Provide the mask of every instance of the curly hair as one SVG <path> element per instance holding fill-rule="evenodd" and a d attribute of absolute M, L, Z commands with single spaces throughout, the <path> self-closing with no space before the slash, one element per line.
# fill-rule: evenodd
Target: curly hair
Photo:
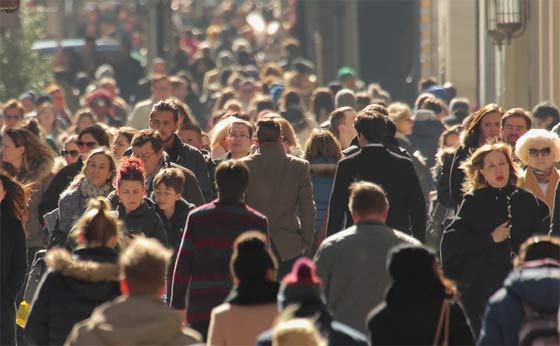
<path fill-rule="evenodd" d="M 516 185 L 519 175 L 519 169 L 517 164 L 511 159 L 511 149 L 509 145 L 505 143 L 495 143 L 493 144 L 486 144 L 477 149 L 467 160 L 462 163 L 461 167 L 464 171 L 466 176 L 463 185 L 463 192 L 467 193 L 487 186 L 487 183 L 481 173 L 481 171 L 484 167 L 484 160 L 491 152 L 502 152 L 508 162 L 509 172 L 508 184 Z"/>

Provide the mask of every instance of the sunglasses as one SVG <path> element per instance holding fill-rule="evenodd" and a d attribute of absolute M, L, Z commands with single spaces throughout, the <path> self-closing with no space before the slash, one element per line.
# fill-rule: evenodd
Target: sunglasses
<path fill-rule="evenodd" d="M 530 156 L 535 158 L 539 156 L 539 154 L 545 157 L 549 156 L 551 153 L 551 149 L 550 147 L 546 147 L 541 149 L 536 149 L 532 148 L 528 150 L 528 152 Z"/>
<path fill-rule="evenodd" d="M 61 150 L 60 154 L 61 156 L 65 156 L 70 155 L 72 157 L 76 157 L 80 154 L 78 150 Z"/>
<path fill-rule="evenodd" d="M 98 145 L 98 143 L 96 142 L 88 142 L 78 141 L 77 144 L 80 148 L 81 147 L 87 146 L 89 149 L 93 149 L 97 147 Z"/>

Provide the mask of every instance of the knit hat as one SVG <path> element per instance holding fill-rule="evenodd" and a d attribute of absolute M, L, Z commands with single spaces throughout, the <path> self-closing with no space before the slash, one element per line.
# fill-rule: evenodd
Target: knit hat
<path fill-rule="evenodd" d="M 278 303 L 281 310 L 291 304 L 297 304 L 301 305 L 308 304 L 322 304 L 324 301 L 321 288 L 322 282 L 320 278 L 316 274 L 316 269 L 313 261 L 307 258 L 300 258 L 295 263 L 290 273 L 286 275 L 282 281 L 278 296 Z"/>
<path fill-rule="evenodd" d="M 100 66 L 99 66 L 96 71 L 95 74 L 95 79 L 98 80 L 104 77 L 109 77 L 114 78 L 114 70 L 112 66 L 108 64 L 104 64 Z"/>
<path fill-rule="evenodd" d="M 416 245 L 410 245 L 406 245 L 394 247 L 389 253 L 387 267 L 389 273 L 394 281 L 432 281 L 434 277 L 434 263 L 436 259 L 436 255 L 431 251 L 424 247 Z"/>
<path fill-rule="evenodd" d="M 356 96 L 354 92 L 350 89 L 342 89 L 336 93 L 335 98 L 335 108 L 338 108 L 348 106 L 354 108 L 352 109 L 356 109 Z"/>

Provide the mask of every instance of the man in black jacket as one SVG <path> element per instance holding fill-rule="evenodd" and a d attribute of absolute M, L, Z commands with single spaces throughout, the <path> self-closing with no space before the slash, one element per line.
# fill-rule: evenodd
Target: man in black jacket
<path fill-rule="evenodd" d="M 179 110 L 172 102 L 164 101 L 160 101 L 154 105 L 150 114 L 149 126 L 160 133 L 164 150 L 169 156 L 170 160 L 174 163 L 189 169 L 195 174 L 205 199 L 208 202 L 214 198 L 214 192 L 210 182 L 209 173 L 206 163 L 202 154 L 198 149 L 183 142 L 176 133 L 179 127 Z"/>
<path fill-rule="evenodd" d="M 327 236 L 336 233 L 352 224 L 352 219 L 348 210 L 348 189 L 353 181 L 362 180 L 369 181 L 381 185 L 387 193 L 390 206 L 387 219 L 387 225 L 412 235 L 420 241 L 424 241 L 426 225 L 426 208 L 421 188 L 411 160 L 388 151 L 382 144 L 387 126 L 382 113 L 367 108 L 359 113 L 355 123 L 358 134 L 361 150 L 354 154 L 341 160 L 338 164 L 329 205 L 329 213 L 327 227 Z M 346 214 L 346 224 L 342 223 Z"/>

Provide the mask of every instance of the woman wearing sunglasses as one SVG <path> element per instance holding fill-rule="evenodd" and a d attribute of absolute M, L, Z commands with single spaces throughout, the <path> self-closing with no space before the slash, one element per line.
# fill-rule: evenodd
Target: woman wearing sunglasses
<path fill-rule="evenodd" d="M 110 144 L 110 140 L 108 135 L 104 128 L 98 124 L 94 124 L 83 129 L 78 136 L 77 144 L 80 156 L 77 161 L 61 169 L 55 176 L 52 182 L 45 193 L 39 207 L 39 212 L 43 215 L 52 211 L 58 207 L 58 201 L 63 191 L 69 186 L 72 181 L 81 171 L 84 163 L 83 162 L 88 156 L 91 151 L 99 147 L 105 147 L 109 148 Z"/>
<path fill-rule="evenodd" d="M 66 166 L 77 162 L 80 157 L 80 153 L 79 148 L 77 143 L 78 141 L 78 135 L 73 135 L 64 140 L 63 150 L 61 150 L 60 155 L 64 160 Z"/>
<path fill-rule="evenodd" d="M 518 181 L 517 185 L 530 191 L 538 198 L 547 204 L 551 213 L 554 209 L 554 199 L 555 189 L 560 177 L 559 172 L 554 168 L 554 163 L 560 161 L 560 139 L 553 133 L 543 129 L 532 129 L 519 138 L 516 144 L 515 152 L 517 156 L 527 167 Z"/>

